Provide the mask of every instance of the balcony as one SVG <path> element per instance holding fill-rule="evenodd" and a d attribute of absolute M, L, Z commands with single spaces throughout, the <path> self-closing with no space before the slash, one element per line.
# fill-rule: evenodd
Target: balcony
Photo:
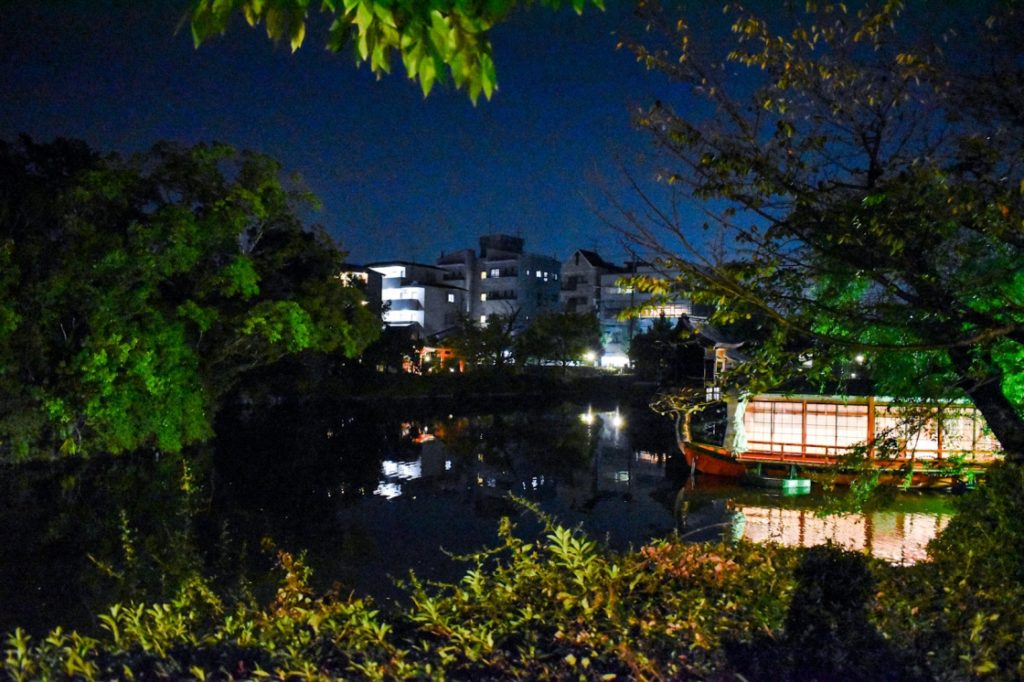
<path fill-rule="evenodd" d="M 423 307 L 419 300 L 415 299 L 392 299 L 387 301 L 390 310 L 395 311 L 400 311 L 423 310 Z"/>

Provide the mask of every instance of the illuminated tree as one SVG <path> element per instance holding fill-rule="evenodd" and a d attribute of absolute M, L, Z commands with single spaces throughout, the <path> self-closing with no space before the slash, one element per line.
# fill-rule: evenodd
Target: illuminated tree
<path fill-rule="evenodd" d="M 279 164 L 266 157 L 215 145 L 183 149 L 164 144 L 134 158 L 102 157 L 79 142 L 59 141 L 43 146 L 24 139 L 18 145 L 0 144 L 0 459 L 153 449 L 172 452 L 211 435 L 212 420 L 221 402 L 246 372 L 305 350 L 355 355 L 379 334 L 379 320 L 364 309 L 359 292 L 332 279 L 339 270 L 343 255 L 324 232 L 305 229 L 295 210 L 310 197 L 281 183 Z"/>
<path fill-rule="evenodd" d="M 678 109 L 663 101 L 637 114 L 637 123 L 652 134 L 661 152 L 658 176 L 674 199 L 668 202 L 642 191 L 642 209 L 623 212 L 630 237 L 655 255 L 667 278 L 654 287 L 717 306 L 711 322 L 726 325 L 752 316 L 762 320 L 767 339 L 732 377 L 754 392 L 778 386 L 800 372 L 812 380 L 834 379 L 831 369 L 863 354 L 881 393 L 936 401 L 970 396 L 1014 462 L 1024 460 L 1024 70 L 1020 58 L 1024 25 L 1018 2 L 995 3 L 947 15 L 930 5 L 912 11 L 896 0 L 852 10 L 842 3 L 812 1 L 768 18 L 730 4 L 733 39 L 720 55 L 717 41 L 702 40 L 686 19 L 670 20 L 649 5 L 651 38 L 633 50 L 646 67 L 663 73 L 712 106 Z M 703 227 L 685 222 L 673 200 L 699 200 L 708 217 Z"/>
<path fill-rule="evenodd" d="M 489 100 L 497 84 L 489 31 L 516 9 L 536 4 L 553 10 L 569 4 L 580 14 L 588 3 L 603 9 L 603 0 L 488 0 L 484 2 L 468 2 L 461 0 L 323 0 L 319 3 L 322 12 L 333 17 L 327 32 L 326 47 L 337 53 L 352 43 L 357 63 L 367 63 L 376 75 L 390 72 L 394 57 L 399 57 L 409 78 L 420 82 L 424 95 L 428 95 L 434 84 L 449 75 L 456 88 L 465 88 L 474 102 L 483 94 Z M 269 38 L 276 41 L 286 38 L 294 51 L 304 43 L 311 0 L 193 0 L 191 14 L 192 34 L 197 47 L 214 35 L 225 32 L 232 17 L 241 13 L 250 26 L 264 23 Z"/>

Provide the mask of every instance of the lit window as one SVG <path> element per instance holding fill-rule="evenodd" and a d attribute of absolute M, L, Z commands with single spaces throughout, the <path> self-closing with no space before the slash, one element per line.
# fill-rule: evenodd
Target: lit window
<path fill-rule="evenodd" d="M 481 279 L 486 279 L 487 277 L 487 272 L 485 271 L 481 271 L 480 275 Z"/>
<path fill-rule="evenodd" d="M 494 268 L 490 270 L 490 276 L 493 277 L 499 277 L 500 275 L 499 269 L 495 268 Z"/>
<path fill-rule="evenodd" d="M 485 325 L 487 320 L 487 316 L 485 315 L 481 315 L 480 318 L 480 323 L 481 325 Z"/>
<path fill-rule="evenodd" d="M 449 303 L 454 303 L 455 301 L 455 294 L 453 293 L 448 293 L 447 295 L 447 299 Z"/>
<path fill-rule="evenodd" d="M 481 293 L 480 296 L 480 300 L 482 301 L 486 301 L 487 299 L 487 294 L 485 293 Z"/>
<path fill-rule="evenodd" d="M 540 272 L 539 270 L 535 272 L 537 278 L 541 278 L 542 276 L 541 270 Z"/>
<path fill-rule="evenodd" d="M 531 274 L 531 272 L 528 268 L 526 271 L 526 276 L 530 276 Z"/>
<path fill-rule="evenodd" d="M 553 279 L 557 281 L 559 276 L 558 275 L 556 272 L 554 275 L 553 273 Z"/>

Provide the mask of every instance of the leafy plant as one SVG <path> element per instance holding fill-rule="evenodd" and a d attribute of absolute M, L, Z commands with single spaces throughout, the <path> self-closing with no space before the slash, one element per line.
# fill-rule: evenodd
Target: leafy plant
<path fill-rule="evenodd" d="M 971 551 L 955 559 L 947 547 L 961 544 L 960 531 L 934 545 L 935 561 L 912 567 L 891 566 L 856 553 L 827 546 L 801 550 L 765 544 L 686 544 L 673 539 L 659 540 L 636 551 L 617 553 L 541 515 L 543 529 L 536 539 L 521 538 L 508 518 L 500 523 L 498 545 L 460 558 L 470 565 L 461 581 L 453 584 L 426 584 L 411 575 L 407 585 L 409 603 L 384 613 L 369 600 L 342 596 L 338 588 L 318 597 L 310 586 L 310 571 L 300 556 L 277 552 L 279 586 L 265 607 L 249 596 L 226 600 L 199 577 L 186 581 L 173 599 L 163 603 L 126 602 L 98 615 L 102 631 L 93 637 L 57 628 L 39 640 L 18 629 L 8 636 L 0 674 L 11 679 L 107 679 L 115 677 L 221 679 L 528 679 L 549 680 L 702 679 L 743 675 L 795 680 L 841 676 L 845 679 L 963 679 L 980 676 L 1011 680 L 1020 676 L 1024 652 L 1019 637 L 1024 590 L 1017 575 L 1007 580 L 1004 563 L 991 564 Z M 965 503 L 963 524 L 972 529 L 1001 514 L 982 494 Z M 997 473 L 1007 486 L 1019 473 Z"/>

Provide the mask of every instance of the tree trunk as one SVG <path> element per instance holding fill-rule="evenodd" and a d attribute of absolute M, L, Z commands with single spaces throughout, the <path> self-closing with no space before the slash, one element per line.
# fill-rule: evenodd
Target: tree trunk
<path fill-rule="evenodd" d="M 962 386 L 985 419 L 988 426 L 999 441 L 1006 455 L 1006 460 L 1018 464 L 1024 464 L 1024 421 L 1013 404 L 1006 397 L 1001 388 L 1002 373 L 994 363 L 986 362 L 987 367 L 991 370 L 989 379 L 979 382 L 974 379 L 971 372 L 972 362 L 971 351 L 965 348 L 953 348 L 948 351 L 949 356 L 961 379 Z"/>

